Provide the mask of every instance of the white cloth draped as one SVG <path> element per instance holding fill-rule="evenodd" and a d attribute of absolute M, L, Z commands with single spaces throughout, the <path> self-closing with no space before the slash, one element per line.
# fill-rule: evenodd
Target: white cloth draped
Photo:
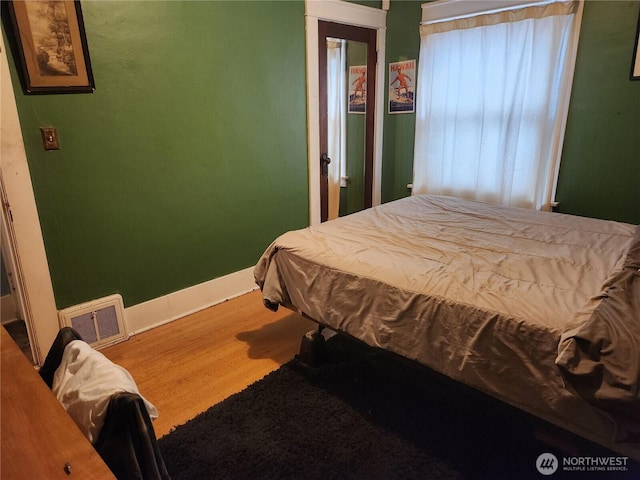
<path fill-rule="evenodd" d="M 73 340 L 65 348 L 61 363 L 54 375 L 52 390 L 65 409 L 91 443 L 95 443 L 104 424 L 110 398 L 114 393 L 125 392 L 140 394 L 133 378 L 127 370 L 109 360 L 82 340 Z M 158 412 L 155 406 L 142 397 L 150 417 L 154 419 L 158 417 Z"/>

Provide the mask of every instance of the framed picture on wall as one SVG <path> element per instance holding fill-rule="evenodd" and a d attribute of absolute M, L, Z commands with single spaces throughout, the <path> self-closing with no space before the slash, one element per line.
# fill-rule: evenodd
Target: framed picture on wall
<path fill-rule="evenodd" d="M 415 80 L 416 60 L 406 60 L 389 64 L 389 108 L 388 110 L 390 114 L 401 113 L 411 113 L 415 112 Z"/>
<path fill-rule="evenodd" d="M 636 33 L 635 40 L 634 52 L 633 56 L 631 74 L 631 80 L 640 80 L 640 19 L 640 15 L 639 15 Z"/>
<path fill-rule="evenodd" d="M 89 93 L 94 91 L 95 87 L 90 61 L 80 2 L 72 0 L 23 0 L 6 2 L 11 43 L 24 92 L 28 94 L 67 93 Z"/>

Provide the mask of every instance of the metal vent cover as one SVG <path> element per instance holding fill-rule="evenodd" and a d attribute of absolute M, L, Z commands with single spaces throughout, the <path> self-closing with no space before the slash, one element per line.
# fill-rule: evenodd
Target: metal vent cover
<path fill-rule="evenodd" d="M 85 341 L 96 349 L 123 341 L 128 338 L 124 323 L 124 308 L 121 296 L 116 294 L 59 311 L 59 318 L 61 325 L 73 327 Z"/>

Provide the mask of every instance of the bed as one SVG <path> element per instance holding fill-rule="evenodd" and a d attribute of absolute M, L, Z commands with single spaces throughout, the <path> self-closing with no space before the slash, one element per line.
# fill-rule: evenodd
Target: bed
<path fill-rule="evenodd" d="M 253 271 L 267 308 L 276 309 L 281 305 L 298 312 L 331 329 L 408 358 L 550 422 L 634 458 L 640 457 L 640 404 L 638 388 L 640 381 L 640 226 L 555 213 L 526 210 L 444 196 L 415 195 L 315 226 L 282 234 L 264 252 Z"/>

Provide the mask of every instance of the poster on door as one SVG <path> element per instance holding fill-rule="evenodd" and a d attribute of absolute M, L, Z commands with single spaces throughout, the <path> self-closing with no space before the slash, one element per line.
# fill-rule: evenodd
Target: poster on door
<path fill-rule="evenodd" d="M 411 113 L 415 112 L 415 76 L 416 60 L 406 60 L 401 62 L 389 63 L 389 114 L 402 113 Z"/>
<path fill-rule="evenodd" d="M 367 68 L 365 64 L 364 66 L 349 66 L 349 98 L 348 111 L 349 113 L 362 114 L 366 113 L 366 102 L 367 80 Z"/>

